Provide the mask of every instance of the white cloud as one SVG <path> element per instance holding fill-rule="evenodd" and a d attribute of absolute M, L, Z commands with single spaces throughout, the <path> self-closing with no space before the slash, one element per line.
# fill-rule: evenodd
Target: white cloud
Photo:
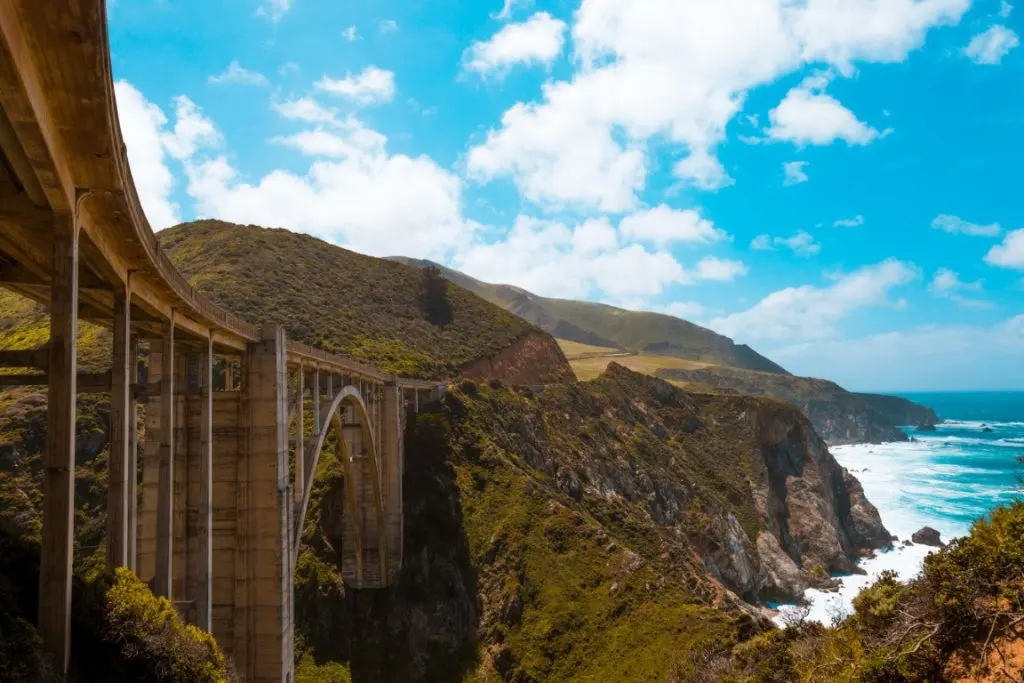
<path fill-rule="evenodd" d="M 802 183 L 807 182 L 809 179 L 804 169 L 809 165 L 809 162 L 803 161 L 795 161 L 791 162 L 786 162 L 783 164 L 785 176 L 784 182 L 784 186 L 790 186 Z"/>
<path fill-rule="evenodd" d="M 917 269 L 910 264 L 891 259 L 837 278 L 834 283 L 826 287 L 803 286 L 786 288 L 772 293 L 748 310 L 715 319 L 709 324 L 714 330 L 744 342 L 760 340 L 785 341 L 827 339 L 836 335 L 840 321 L 857 310 L 891 304 L 888 294 L 892 288 L 909 283 L 917 276 Z"/>
<path fill-rule="evenodd" d="M 345 40 L 349 42 L 354 42 L 360 38 L 357 27 L 352 25 L 342 31 L 342 35 Z"/>
<path fill-rule="evenodd" d="M 1001 4 L 999 13 L 999 17 L 1005 19 L 1009 17 L 1013 11 L 1013 7 L 1011 3 L 1007 2 L 1007 0 L 1001 0 Z"/>
<path fill-rule="evenodd" d="M 824 93 L 824 88 L 828 81 L 828 76 L 814 76 L 807 79 L 799 86 L 790 90 L 781 103 L 768 114 L 772 125 L 766 132 L 770 139 L 790 142 L 800 145 L 828 145 L 840 139 L 852 145 L 866 145 L 884 134 L 858 120 L 856 116 L 836 99 Z"/>
<path fill-rule="evenodd" d="M 392 19 L 385 19 L 378 22 L 378 29 L 381 34 L 387 34 L 396 32 L 400 29 L 398 23 Z"/>
<path fill-rule="evenodd" d="M 704 314 L 706 310 L 704 306 L 696 302 L 673 302 L 654 312 L 661 312 L 668 315 L 686 320 L 696 318 Z"/>
<path fill-rule="evenodd" d="M 924 391 L 956 388 L 960 390 L 1017 390 L 1024 385 L 1024 363 L 1019 362 L 1024 352 L 1024 316 L 1018 316 L 992 326 L 927 326 L 900 332 L 891 332 L 858 338 L 825 340 L 794 344 L 765 350 L 770 357 L 795 373 L 833 379 L 848 389 L 862 391 Z"/>
<path fill-rule="evenodd" d="M 1003 243 L 992 248 L 985 257 L 985 261 L 992 265 L 1020 270 L 1024 270 L 1024 228 L 1009 232 L 1006 236 Z"/>
<path fill-rule="evenodd" d="M 122 79 L 114 85 L 119 119 L 135 186 L 147 218 L 155 231 L 180 222 L 179 206 L 170 198 L 174 187 L 174 177 L 166 162 L 165 155 L 166 151 L 162 141 L 163 129 L 168 120 L 159 107 L 150 102 L 132 85 Z"/>
<path fill-rule="evenodd" d="M 974 282 L 965 282 L 961 280 L 958 273 L 947 268 L 940 268 L 935 274 L 928 288 L 931 293 L 940 298 L 949 299 L 953 301 L 958 305 L 965 308 L 988 309 L 994 307 L 989 301 L 964 296 L 964 292 L 977 294 L 983 292 L 983 282 L 979 280 Z"/>
<path fill-rule="evenodd" d="M 249 85 L 264 86 L 269 85 L 266 77 L 259 73 L 246 69 L 240 65 L 237 60 L 233 60 L 229 65 L 224 72 L 209 77 L 208 82 L 212 84 L 222 84 L 229 83 Z"/>
<path fill-rule="evenodd" d="M 994 25 L 986 31 L 973 37 L 969 43 L 964 49 L 964 54 L 976 64 L 985 65 L 998 65 L 1006 55 L 1020 45 L 1020 39 L 1014 31 L 1002 25 Z"/>
<path fill-rule="evenodd" d="M 533 5 L 534 0 L 504 0 L 503 6 L 500 12 L 494 18 L 501 20 L 506 20 L 510 19 L 514 11 L 527 8 Z"/>
<path fill-rule="evenodd" d="M 175 125 L 172 131 L 161 134 L 161 142 L 168 153 L 176 159 L 183 160 L 195 154 L 199 147 L 214 147 L 220 144 L 221 137 L 219 132 L 211 121 L 206 117 L 195 103 L 185 96 L 179 96 L 174 99 L 175 105 Z"/>
<path fill-rule="evenodd" d="M 695 272 L 695 279 L 700 280 L 728 282 L 738 277 L 746 275 L 749 271 L 745 264 L 739 261 L 718 258 L 713 256 L 708 256 L 701 259 L 697 264 Z"/>
<path fill-rule="evenodd" d="M 561 54 L 564 44 L 564 36 L 567 26 L 563 21 L 556 19 L 546 12 L 538 12 L 524 22 L 507 24 L 488 40 L 475 42 L 463 55 L 463 67 L 466 71 L 485 75 L 505 75 L 513 66 L 549 65 Z"/>
<path fill-rule="evenodd" d="M 483 181 L 509 176 L 527 199 L 547 206 L 580 206 L 618 212 L 634 208 L 647 180 L 649 145 L 665 145 L 668 152 L 692 161 L 673 164 L 679 178 L 700 188 L 718 188 L 730 182 L 714 151 L 725 136 L 727 124 L 741 111 L 747 91 L 811 64 L 831 65 L 847 74 L 855 62 L 899 62 L 921 45 L 931 26 L 959 21 L 970 0 L 808 0 L 798 3 L 787 0 L 649 0 L 643 2 L 581 0 L 572 30 L 576 71 L 570 79 L 546 82 L 536 102 L 514 104 L 484 140 L 471 149 L 466 162 L 472 178 Z M 816 110 L 832 117 L 833 133 L 860 142 L 873 133 L 856 119 L 834 121 L 842 106 L 819 99 Z"/>
<path fill-rule="evenodd" d="M 345 130 L 341 133 L 328 132 L 320 129 L 272 138 L 271 142 L 293 148 L 308 156 L 357 159 L 366 154 L 383 155 L 387 140 L 385 136 L 364 126 L 361 121 L 351 118 L 339 123 Z"/>
<path fill-rule="evenodd" d="M 368 66 L 361 72 L 354 75 L 347 73 L 345 77 L 340 79 L 333 79 L 325 75 L 315 83 L 315 88 L 332 94 L 341 96 L 363 106 L 390 102 L 394 97 L 396 90 L 394 73 L 374 66 Z"/>
<path fill-rule="evenodd" d="M 475 244 L 455 255 L 452 265 L 468 274 L 493 282 L 500 282 L 519 286 L 541 295 L 570 298 L 591 298 L 602 295 L 616 299 L 632 297 L 653 297 L 659 295 L 670 285 L 690 283 L 691 278 L 680 263 L 665 250 L 651 251 L 638 244 L 621 244 L 607 239 L 611 225 L 604 218 L 577 226 L 520 215 L 510 231 L 494 242 Z M 596 234 L 604 235 L 598 240 L 593 239 Z"/>
<path fill-rule="evenodd" d="M 291 4 L 291 0 L 264 0 L 255 13 L 260 16 L 266 16 L 272 21 L 276 23 L 289 11 Z"/>
<path fill-rule="evenodd" d="M 293 61 L 286 61 L 278 70 L 278 74 L 282 76 L 286 76 L 293 73 L 298 73 L 300 69 L 299 65 Z"/>
<path fill-rule="evenodd" d="M 985 225 L 971 223 L 956 216 L 941 214 L 932 221 L 931 228 L 950 233 L 956 233 L 974 236 L 981 236 L 994 237 L 1000 235 L 1002 231 L 1001 226 L 997 223 Z"/>
<path fill-rule="evenodd" d="M 840 227 L 851 228 L 863 226 L 865 222 L 864 216 L 858 214 L 857 216 L 847 219 L 839 219 L 834 222 L 833 227 Z"/>
<path fill-rule="evenodd" d="M 273 104 L 273 108 L 284 118 L 318 124 L 333 124 L 338 122 L 338 114 L 337 110 L 325 107 L 309 96 Z"/>
<path fill-rule="evenodd" d="M 789 237 L 774 237 L 765 234 L 755 237 L 749 246 L 753 249 L 765 251 L 780 247 L 789 249 L 799 256 L 810 256 L 820 252 L 821 246 L 812 235 L 800 229 L 793 235 Z"/>
<path fill-rule="evenodd" d="M 652 243 L 660 247 L 673 242 L 694 242 L 705 243 L 719 241 L 728 237 L 725 232 L 715 227 L 712 222 L 701 217 L 699 212 L 691 209 L 683 210 L 675 210 L 663 204 L 651 209 L 631 214 L 622 220 L 619 227 L 623 237 L 627 239 Z"/>

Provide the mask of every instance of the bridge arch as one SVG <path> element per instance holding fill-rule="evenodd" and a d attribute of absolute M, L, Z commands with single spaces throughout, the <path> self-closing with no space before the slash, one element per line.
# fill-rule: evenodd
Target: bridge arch
<path fill-rule="evenodd" d="M 344 469 L 346 518 L 344 531 L 342 572 L 346 583 L 357 588 L 377 586 L 386 581 L 388 574 L 387 540 L 380 445 L 376 441 L 369 411 L 361 392 L 357 387 L 349 385 L 343 387 L 321 411 L 319 432 L 305 446 L 304 460 L 306 485 L 295 518 L 293 562 L 297 562 L 301 536 L 309 505 L 313 481 L 328 435 L 333 431 L 336 438 L 336 455 Z M 359 428 L 358 446 L 354 450 L 346 434 L 346 429 Z M 353 410 L 356 423 L 346 424 L 344 418 L 349 407 Z"/>

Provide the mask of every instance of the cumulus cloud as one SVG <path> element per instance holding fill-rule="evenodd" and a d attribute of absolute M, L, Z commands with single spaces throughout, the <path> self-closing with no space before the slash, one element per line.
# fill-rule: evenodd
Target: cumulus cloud
<path fill-rule="evenodd" d="M 396 93 L 395 76 L 393 72 L 381 69 L 375 66 L 368 66 L 362 72 L 355 74 L 348 73 L 344 78 L 334 79 L 325 75 L 315 83 L 315 88 L 325 92 L 343 97 L 357 104 L 365 106 L 390 102 Z"/>
<path fill-rule="evenodd" d="M 576 70 L 569 79 L 546 82 L 537 101 L 517 103 L 506 111 L 499 124 L 471 149 L 466 161 L 471 177 L 483 183 L 499 177 L 511 177 L 526 199 L 546 206 L 581 206 L 620 213 L 632 209 L 645 186 L 652 144 L 664 145 L 678 158 L 672 167 L 680 180 L 701 189 L 718 189 L 732 182 L 716 156 L 715 148 L 725 137 L 726 126 L 741 110 L 747 91 L 812 64 L 832 65 L 842 73 L 850 73 L 855 62 L 899 62 L 922 44 L 930 27 L 959 21 L 970 0 L 810 0 L 798 3 L 781 0 L 649 0 L 645 2 L 582 0 L 574 17 L 572 32 Z M 858 145 L 880 135 L 826 95 L 807 95 L 809 110 L 827 118 L 829 129 L 804 132 L 801 105 L 784 108 L 775 128 L 778 135 L 796 140 L 846 139 Z"/>
<path fill-rule="evenodd" d="M 695 271 L 695 279 L 702 280 L 728 282 L 749 272 L 745 264 L 739 261 L 719 258 L 712 256 L 703 257 L 697 264 Z"/>
<path fill-rule="evenodd" d="M 288 12 L 291 6 L 291 0 L 264 0 L 257 9 L 256 14 L 259 16 L 264 16 L 276 23 Z"/>
<path fill-rule="evenodd" d="M 1024 229 L 1019 229 L 1008 233 L 1002 243 L 992 248 L 985 257 L 985 261 L 992 265 L 1013 269 L 1024 270 Z"/>
<path fill-rule="evenodd" d="M 660 205 L 652 209 L 638 212 L 625 217 L 619 225 L 624 238 L 652 243 L 658 246 L 664 246 L 673 242 L 699 242 L 704 243 L 720 241 L 728 237 L 725 232 L 715 227 L 712 222 L 701 217 L 699 212 L 691 209 L 683 210 L 672 209 L 665 205 Z"/>
<path fill-rule="evenodd" d="M 501 20 L 506 20 L 510 19 L 514 11 L 531 7 L 533 4 L 534 0 L 504 0 L 502 8 L 494 18 Z"/>
<path fill-rule="evenodd" d="M 983 281 L 967 282 L 961 280 L 958 273 L 947 268 L 940 268 L 935 274 L 928 287 L 929 291 L 937 297 L 954 301 L 959 306 L 966 308 L 985 309 L 993 307 L 991 302 L 976 298 L 965 296 L 965 293 L 980 294 L 983 290 Z"/>
<path fill-rule="evenodd" d="M 219 74 L 210 76 L 207 81 L 212 84 L 226 84 L 230 83 L 237 84 L 263 86 L 269 85 L 266 77 L 259 73 L 243 68 L 237 60 L 233 60 L 225 70 L 225 71 Z"/>
<path fill-rule="evenodd" d="M 770 139 L 789 142 L 799 145 L 827 145 L 841 139 L 851 145 L 866 145 L 884 134 L 858 120 L 856 116 L 837 100 L 823 91 L 828 79 L 816 76 L 805 80 L 801 85 L 790 90 L 781 103 L 769 113 L 771 124 L 766 133 Z"/>
<path fill-rule="evenodd" d="M 800 229 L 790 237 L 771 236 L 766 234 L 759 235 L 752 240 L 750 247 L 755 250 L 769 251 L 778 248 L 787 248 L 797 255 L 802 256 L 810 256 L 820 252 L 821 246 L 812 235 Z"/>
<path fill-rule="evenodd" d="M 986 31 L 973 37 L 969 43 L 964 49 L 964 54 L 976 64 L 985 65 L 998 65 L 1009 52 L 1019 46 L 1020 42 L 1018 35 L 1012 30 L 1002 25 L 994 25 Z"/>
<path fill-rule="evenodd" d="M 910 264 L 891 259 L 880 263 L 864 267 L 849 274 L 837 277 L 831 285 L 825 287 L 805 286 L 784 288 L 769 295 L 748 310 L 717 318 L 710 322 L 710 326 L 718 332 L 745 342 L 763 340 L 775 342 L 826 339 L 836 336 L 840 322 L 854 312 L 864 308 L 890 305 L 889 292 L 894 288 L 908 283 L 917 277 L 917 269 Z"/>
<path fill-rule="evenodd" d="M 803 161 L 794 161 L 783 163 L 785 177 L 784 182 L 784 186 L 790 186 L 802 183 L 807 182 L 809 179 L 804 169 L 809 165 L 809 162 Z"/>
<path fill-rule="evenodd" d="M 342 32 L 342 36 L 346 41 L 350 42 L 354 42 L 360 38 L 357 27 L 353 25 L 346 27 Z"/>
<path fill-rule="evenodd" d="M 118 116 L 136 189 L 150 225 L 156 230 L 180 223 L 180 208 L 171 198 L 174 187 L 174 176 L 167 163 L 165 146 L 167 117 L 158 106 L 150 102 L 129 82 L 121 80 L 114 84 Z"/>
<path fill-rule="evenodd" d="M 985 225 L 972 223 L 956 216 L 945 214 L 941 214 L 932 221 L 931 228 L 950 233 L 956 233 L 974 236 L 994 237 L 1000 235 L 1002 231 L 1001 226 L 997 223 Z"/>
<path fill-rule="evenodd" d="M 864 217 L 858 214 L 857 216 L 847 219 L 839 219 L 834 222 L 833 227 L 839 227 L 851 228 L 863 226 L 865 222 Z"/>
<path fill-rule="evenodd" d="M 562 53 L 567 24 L 545 12 L 538 12 L 524 22 L 507 24 L 488 40 L 475 42 L 463 55 L 463 70 L 485 76 L 490 75 L 503 76 L 514 66 L 549 65 Z"/>
<path fill-rule="evenodd" d="M 394 19 L 385 19 L 378 22 L 378 28 L 381 34 L 396 33 L 399 29 L 399 25 Z"/>

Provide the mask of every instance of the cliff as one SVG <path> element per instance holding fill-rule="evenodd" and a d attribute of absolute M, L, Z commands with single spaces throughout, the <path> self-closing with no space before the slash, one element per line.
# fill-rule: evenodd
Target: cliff
<path fill-rule="evenodd" d="M 339 466 L 324 481 L 307 530 L 309 545 L 300 562 L 297 628 L 308 648 L 303 656 L 308 675 L 333 660 L 360 680 L 667 680 L 692 680 L 709 643 L 736 643 L 767 625 L 753 601 L 798 597 L 808 585 L 826 586 L 830 571 L 849 571 L 857 555 L 888 544 L 889 536 L 855 480 L 837 464 L 805 418 L 792 406 L 764 398 L 691 395 L 662 381 L 615 366 L 594 382 L 554 385 L 538 391 L 462 381 L 418 419 L 407 435 L 406 564 L 395 587 L 376 593 L 347 590 L 338 577 L 343 486 Z"/>
<path fill-rule="evenodd" d="M 909 437 L 896 426 L 902 423 L 893 419 L 898 414 L 881 412 L 874 406 L 890 404 L 882 401 L 869 401 L 864 396 L 849 392 L 833 382 L 820 379 L 747 371 L 735 368 L 707 367 L 692 369 L 658 369 L 657 375 L 687 388 L 697 391 L 735 393 L 773 397 L 793 404 L 805 413 L 821 437 L 830 445 L 907 441 Z M 919 406 L 923 412 L 931 410 Z M 895 405 L 900 399 L 893 399 Z"/>
<path fill-rule="evenodd" d="M 538 385 L 565 382 L 574 382 L 576 378 L 560 347 L 551 336 L 538 330 L 527 333 L 509 346 L 491 355 L 474 360 L 461 368 L 459 375 L 464 378 L 479 380 L 495 379 L 512 384 L 527 385 Z"/>
<path fill-rule="evenodd" d="M 903 426 L 933 426 L 943 421 L 932 408 L 915 403 L 907 399 L 893 396 L 860 393 L 855 395 L 863 400 L 877 413 L 882 415 L 893 424 Z"/>

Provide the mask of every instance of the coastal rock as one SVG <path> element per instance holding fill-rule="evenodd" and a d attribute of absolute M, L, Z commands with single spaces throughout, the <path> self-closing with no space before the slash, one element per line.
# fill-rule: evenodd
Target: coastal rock
<path fill-rule="evenodd" d="M 937 427 L 933 424 L 921 424 L 916 427 L 918 432 L 935 432 Z"/>
<path fill-rule="evenodd" d="M 926 526 L 912 534 L 912 542 L 935 547 L 943 547 L 946 545 L 941 541 L 940 532 L 930 527 Z"/>
<path fill-rule="evenodd" d="M 991 433 L 994 431 L 991 427 L 985 426 L 982 428 L 982 432 L 987 433 Z"/>
<path fill-rule="evenodd" d="M 769 533 L 761 533 L 758 538 L 757 545 L 757 553 L 764 571 L 765 583 L 760 592 L 760 597 L 765 600 L 782 601 L 798 599 L 802 596 L 808 587 L 801 574 L 800 569 L 790 556 L 786 554 L 773 534 Z"/>

